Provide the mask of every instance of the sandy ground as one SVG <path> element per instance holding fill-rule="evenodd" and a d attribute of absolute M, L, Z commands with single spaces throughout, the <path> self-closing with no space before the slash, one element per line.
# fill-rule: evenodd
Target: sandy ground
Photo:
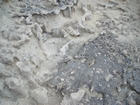
<path fill-rule="evenodd" d="M 0 0 L 0 105 L 140 105 L 140 30 L 140 0 Z"/>

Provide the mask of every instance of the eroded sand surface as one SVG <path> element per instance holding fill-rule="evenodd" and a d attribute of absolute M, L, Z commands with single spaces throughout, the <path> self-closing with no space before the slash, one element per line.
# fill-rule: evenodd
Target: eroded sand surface
<path fill-rule="evenodd" d="M 140 0 L 0 0 L 0 105 L 140 105 Z"/>

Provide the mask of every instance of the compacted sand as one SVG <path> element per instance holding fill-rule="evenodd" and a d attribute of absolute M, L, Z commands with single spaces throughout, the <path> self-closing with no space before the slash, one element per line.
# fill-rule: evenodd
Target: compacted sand
<path fill-rule="evenodd" d="M 0 0 L 0 105 L 140 105 L 140 0 Z"/>

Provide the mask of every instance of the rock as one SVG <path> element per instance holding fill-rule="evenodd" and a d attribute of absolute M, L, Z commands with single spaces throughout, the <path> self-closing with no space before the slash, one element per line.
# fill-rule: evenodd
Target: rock
<path fill-rule="evenodd" d="M 70 98 L 68 97 L 64 97 L 61 103 L 61 105 L 72 105 L 70 104 L 74 105 L 77 105 L 78 103 L 78 101 Z M 82 104 L 81 103 L 81 105 L 82 105 Z"/>
<path fill-rule="evenodd" d="M 48 103 L 48 96 L 47 95 L 48 91 L 44 88 L 38 88 L 34 90 L 32 90 L 31 89 L 30 94 L 33 99 L 38 103 L 36 104 L 43 105 L 47 105 Z"/>
<path fill-rule="evenodd" d="M 87 60 L 85 59 L 83 59 L 82 58 L 81 63 L 83 63 Z"/>
<path fill-rule="evenodd" d="M 5 82 L 1 80 L 0 83 L 0 95 L 3 96 L 4 94 L 4 86 L 3 82 Z"/>
<path fill-rule="evenodd" d="M 80 35 L 79 31 L 77 29 L 75 30 L 71 27 L 68 28 L 68 33 L 72 36 L 79 37 Z"/>
<path fill-rule="evenodd" d="M 12 73 L 6 70 L 0 70 L 0 76 L 3 77 L 8 77 L 12 76 Z"/>
<path fill-rule="evenodd" d="M 31 56 L 31 62 L 33 62 L 36 66 L 40 67 L 41 66 L 41 62 L 39 58 L 38 57 L 34 55 L 35 56 Z"/>
<path fill-rule="evenodd" d="M 30 15 L 25 19 L 27 20 L 25 20 L 28 25 L 31 25 L 32 24 L 31 19 L 32 21 L 32 15 Z"/>
<path fill-rule="evenodd" d="M 95 60 L 94 57 L 89 65 L 89 67 L 90 67 L 95 64 Z"/>
<path fill-rule="evenodd" d="M 108 74 L 105 79 L 107 81 L 109 81 L 113 76 L 114 75 Z"/>
<path fill-rule="evenodd" d="M 69 8 L 67 8 L 67 9 L 63 11 L 64 18 L 65 17 L 71 17 L 71 13 L 69 12 L 71 12 Z"/>
<path fill-rule="evenodd" d="M 22 62 L 17 62 L 16 65 L 18 66 L 22 76 L 26 78 L 30 78 L 30 77 L 32 74 L 32 72 L 30 68 L 28 68 L 30 67 L 26 65 Z"/>
<path fill-rule="evenodd" d="M 66 55 L 67 50 L 68 52 L 69 46 L 70 44 L 74 42 L 70 41 L 69 42 L 62 46 L 61 50 L 60 48 L 60 52 L 62 55 Z"/>
<path fill-rule="evenodd" d="M 121 102 L 125 100 L 127 98 L 128 90 L 124 89 L 122 89 L 121 92 L 120 92 L 118 97 Z"/>
<path fill-rule="evenodd" d="M 12 64 L 14 61 L 14 56 L 11 54 L 5 54 L 3 57 L 3 61 L 7 64 Z"/>
<path fill-rule="evenodd" d="M 57 28 L 52 28 L 50 34 L 51 32 L 51 36 L 54 37 L 63 37 L 64 36 L 61 30 Z"/>
<path fill-rule="evenodd" d="M 14 90 L 12 91 L 17 92 L 21 95 L 25 97 L 27 94 L 26 86 L 24 82 L 20 79 L 19 79 L 12 77 L 11 78 L 7 78 L 6 77 L 5 82 L 9 89 Z"/>
<path fill-rule="evenodd" d="M 80 90 L 77 91 L 79 92 L 71 93 L 71 98 L 76 100 L 79 101 L 81 100 L 85 93 L 85 90 L 84 89 L 80 89 Z"/>
<path fill-rule="evenodd" d="M 0 70 L 5 70 L 5 65 L 1 63 L 0 64 Z"/>

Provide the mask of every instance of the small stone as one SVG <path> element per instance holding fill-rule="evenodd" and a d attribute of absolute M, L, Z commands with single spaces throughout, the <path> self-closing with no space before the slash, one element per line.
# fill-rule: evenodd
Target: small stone
<path fill-rule="evenodd" d="M 73 57 L 75 58 L 75 59 L 79 57 L 77 55 Z"/>
<path fill-rule="evenodd" d="M 64 78 L 61 78 L 62 83 L 64 80 Z"/>
<path fill-rule="evenodd" d="M 121 92 L 121 88 L 119 87 L 117 87 L 117 91 L 120 92 Z"/>
<path fill-rule="evenodd" d="M 114 76 L 110 74 L 108 74 L 105 79 L 107 82 Z"/>
<path fill-rule="evenodd" d="M 81 63 L 83 63 L 87 60 L 85 59 L 83 59 L 82 58 Z"/>
<path fill-rule="evenodd" d="M 127 97 L 128 90 L 123 89 L 123 91 L 122 89 L 118 97 L 121 102 L 125 100 Z"/>
<path fill-rule="evenodd" d="M 89 66 L 90 67 L 95 64 L 95 59 L 93 57 L 92 61 Z"/>
<path fill-rule="evenodd" d="M 71 73 L 71 75 L 75 73 L 76 70 L 73 70 Z"/>

